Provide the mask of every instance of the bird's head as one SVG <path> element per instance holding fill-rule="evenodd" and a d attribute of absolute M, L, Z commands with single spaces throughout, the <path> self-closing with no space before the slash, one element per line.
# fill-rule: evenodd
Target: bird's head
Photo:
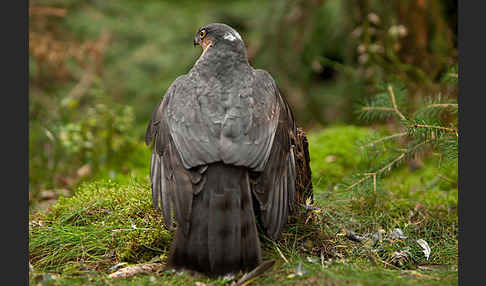
<path fill-rule="evenodd" d="M 208 49 L 217 49 L 230 51 L 241 52 L 245 53 L 246 49 L 242 39 L 240 35 L 236 30 L 229 26 L 225 24 L 219 23 L 211 23 L 213 24 L 208 24 L 199 28 L 194 38 L 194 46 L 199 45 L 204 49 L 202 54 L 206 53 Z"/>

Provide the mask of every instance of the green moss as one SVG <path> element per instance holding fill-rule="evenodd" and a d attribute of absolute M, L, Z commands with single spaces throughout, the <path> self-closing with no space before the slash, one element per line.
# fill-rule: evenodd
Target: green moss
<path fill-rule="evenodd" d="M 388 234 L 395 228 L 400 228 L 409 239 L 404 241 L 397 241 L 385 246 L 385 251 L 380 260 L 387 261 L 393 252 L 409 248 L 416 262 L 453 265 L 457 264 L 457 240 L 458 230 L 457 207 L 457 162 L 450 162 L 439 167 L 439 157 L 434 155 L 423 158 L 424 167 L 413 171 L 406 163 L 386 176 L 378 179 L 378 191 L 374 193 L 371 182 L 350 190 L 338 186 L 348 177 L 355 173 L 368 162 L 367 158 L 362 156 L 358 146 L 359 141 L 384 135 L 386 131 L 350 126 L 339 126 L 325 129 L 317 133 L 309 133 L 308 137 L 315 194 L 315 204 L 322 209 L 322 219 L 318 222 L 321 226 L 320 232 L 329 234 L 329 241 L 333 241 L 336 252 L 358 264 L 361 258 L 367 260 L 365 248 L 362 244 L 350 243 L 346 237 L 335 236 L 343 230 L 351 230 L 361 235 L 378 233 L 379 228 Z M 416 243 L 416 239 L 425 239 L 433 250 L 428 261 L 423 255 L 420 246 Z"/>
<path fill-rule="evenodd" d="M 375 134 L 373 130 L 368 128 L 353 126 L 335 126 L 323 130 L 319 132 L 308 134 L 309 147 L 309 151 L 311 159 L 311 167 L 313 178 L 313 183 L 319 185 L 326 186 L 329 184 L 335 184 L 341 182 L 344 176 L 355 170 L 361 159 L 361 153 L 359 149 L 358 142 Z"/>
<path fill-rule="evenodd" d="M 440 168 L 438 166 L 438 158 L 427 158 L 424 162 L 424 167 L 420 169 L 413 171 L 409 168 L 405 166 L 394 171 L 393 175 L 384 178 L 387 188 L 395 194 L 399 194 L 400 198 L 413 203 L 420 203 L 430 208 L 434 208 L 444 206 L 457 206 L 458 198 L 457 180 L 458 176 L 458 172 L 457 163 L 444 166 Z"/>
<path fill-rule="evenodd" d="M 162 217 L 152 209 L 151 193 L 147 180 L 133 181 L 122 185 L 109 180 L 100 180 L 82 184 L 78 189 L 75 196 L 70 198 L 60 198 L 52 208 L 46 214 L 38 214 L 31 218 L 32 223 L 29 229 L 29 250 L 31 262 L 35 268 L 47 271 L 82 271 L 82 269 L 104 269 L 107 265 L 123 261 L 132 262 L 146 261 L 160 253 L 170 244 L 170 235 L 163 226 Z M 73 269 L 69 266 L 74 263 L 80 266 Z M 41 226 L 34 222 L 40 222 Z"/>
<path fill-rule="evenodd" d="M 440 279 L 442 285 L 457 285 L 457 184 L 457 165 L 451 164 L 438 168 L 438 157 L 424 158 L 424 167 L 413 171 L 406 165 L 394 170 L 387 177 L 377 180 L 382 191 L 375 193 L 365 187 L 363 191 L 351 190 L 347 191 L 343 188 L 326 188 L 328 184 L 339 184 L 345 177 L 354 173 L 363 161 L 357 142 L 367 137 L 381 135 L 381 131 L 352 126 L 339 126 L 308 134 L 313 180 L 320 185 L 315 189 L 316 199 L 315 205 L 322 209 L 318 212 L 309 215 L 309 221 L 287 226 L 280 239 L 274 243 L 261 239 L 265 258 L 278 261 L 273 269 L 251 283 L 257 285 L 302 285 L 327 283 L 337 285 L 436 285 Z M 73 198 L 62 198 L 46 213 L 31 217 L 31 221 L 42 221 L 42 226 L 31 226 L 29 247 L 31 262 L 36 271 L 55 271 L 63 273 L 60 277 L 48 281 L 45 285 L 97 285 L 106 284 L 106 268 L 120 262 L 143 263 L 157 255 L 163 255 L 172 238 L 164 228 L 162 218 L 152 209 L 148 173 L 149 149 L 142 149 L 140 153 L 140 165 L 126 174 L 117 174 L 113 180 L 100 179 L 80 185 Z M 143 275 L 123 280 L 109 280 L 112 285 L 157 285 L 162 282 L 168 285 L 190 285 L 198 281 L 220 285 L 224 284 L 223 280 L 193 277 L 185 274 L 177 275 L 170 271 L 163 271 L 149 276 Z M 380 228 L 385 236 L 395 228 L 400 228 L 408 238 L 404 240 L 383 241 L 374 246 L 349 240 L 342 230 L 351 230 L 360 235 L 375 234 Z M 394 252 L 409 249 L 414 262 L 408 261 L 399 268 L 389 265 Z M 444 265 L 444 269 L 434 272 L 417 268 L 416 263 Z M 432 250 L 427 261 L 416 239 L 423 239 L 428 242 Z M 300 261 L 307 272 L 302 276 L 295 275 L 295 269 Z M 68 275 L 80 272 L 84 274 L 81 278 Z M 318 259 L 317 263 L 308 262 L 307 257 Z M 324 257 L 324 264 L 319 261 L 321 250 Z M 370 262 L 370 252 L 374 258 L 376 262 Z M 281 252 L 289 262 L 283 261 Z M 330 156 L 336 160 L 325 160 Z"/>

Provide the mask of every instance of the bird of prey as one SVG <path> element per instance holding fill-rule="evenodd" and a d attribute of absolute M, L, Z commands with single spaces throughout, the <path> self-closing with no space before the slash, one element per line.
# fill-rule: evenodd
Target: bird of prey
<path fill-rule="evenodd" d="M 192 270 L 210 275 L 222 275 L 255 268 L 261 263 L 261 253 L 257 224 L 261 226 L 262 231 L 272 239 L 277 239 L 292 210 L 296 195 L 296 172 L 294 150 L 296 127 L 291 109 L 280 93 L 272 76 L 266 71 L 253 68 L 248 61 L 245 45 L 239 33 L 226 24 L 212 23 L 199 28 L 194 38 L 194 45 L 202 46 L 202 54 L 188 73 L 180 76 L 170 85 L 161 101 L 153 113 L 147 128 L 145 140 L 148 145 L 153 144 L 150 172 L 154 208 L 161 210 L 167 228 L 172 229 L 172 212 L 178 225 L 169 253 L 168 264 L 174 268 Z"/>

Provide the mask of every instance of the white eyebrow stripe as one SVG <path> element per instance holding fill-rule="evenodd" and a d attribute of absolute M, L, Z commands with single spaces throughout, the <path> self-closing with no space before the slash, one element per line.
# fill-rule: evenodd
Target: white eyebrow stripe
<path fill-rule="evenodd" d="M 228 32 L 224 35 L 224 39 L 226 39 L 230 41 L 232 41 L 236 40 L 236 38 L 232 33 Z"/>
<path fill-rule="evenodd" d="M 234 33 L 237 38 L 241 41 L 242 41 L 242 38 L 239 33 L 235 30 L 233 30 Z"/>

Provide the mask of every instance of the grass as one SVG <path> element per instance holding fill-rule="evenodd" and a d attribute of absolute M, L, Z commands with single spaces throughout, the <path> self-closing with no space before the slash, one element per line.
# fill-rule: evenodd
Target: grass
<path fill-rule="evenodd" d="M 457 260 L 458 253 L 457 190 L 457 164 L 437 168 L 438 159 L 433 156 L 425 159 L 425 167 L 414 171 L 404 165 L 379 182 L 381 187 L 374 193 L 370 187 L 347 191 L 339 182 L 347 175 L 352 174 L 362 158 L 355 142 L 364 136 L 371 136 L 377 131 L 353 126 L 338 126 L 308 135 L 313 176 L 315 201 L 312 209 L 302 209 L 297 222 L 293 217 L 278 241 L 272 242 L 261 236 L 265 259 L 277 260 L 273 268 L 253 281 L 252 285 L 458 285 Z M 170 243 L 171 235 L 162 226 L 161 217 L 152 210 L 148 175 L 135 175 L 118 181 L 100 179 L 81 185 L 73 197 L 60 199 L 47 212 L 32 214 L 29 230 L 30 262 L 35 270 L 30 271 L 31 285 L 145 285 L 193 285 L 197 282 L 215 285 L 229 285 L 228 280 L 197 277 L 165 270 L 124 279 L 110 279 L 107 275 L 111 266 L 121 262 L 132 264 L 166 259 L 164 250 Z M 431 248 L 430 257 L 426 258 L 417 239 L 424 239 Z M 392 238 L 394 228 L 400 228 L 406 238 Z M 360 242 L 349 239 L 351 231 L 361 238 Z"/>
<path fill-rule="evenodd" d="M 133 181 L 125 185 L 121 185 L 110 180 L 100 180 L 81 185 L 75 196 L 71 198 L 60 198 L 52 208 L 46 213 L 35 214 L 31 216 L 29 231 L 29 246 L 31 261 L 35 268 L 62 273 L 79 274 L 94 271 L 104 271 L 113 263 L 120 261 L 132 262 L 145 261 L 165 251 L 159 247 L 169 244 L 171 236 L 162 225 L 159 215 L 152 209 L 149 185 L 145 182 Z"/>

